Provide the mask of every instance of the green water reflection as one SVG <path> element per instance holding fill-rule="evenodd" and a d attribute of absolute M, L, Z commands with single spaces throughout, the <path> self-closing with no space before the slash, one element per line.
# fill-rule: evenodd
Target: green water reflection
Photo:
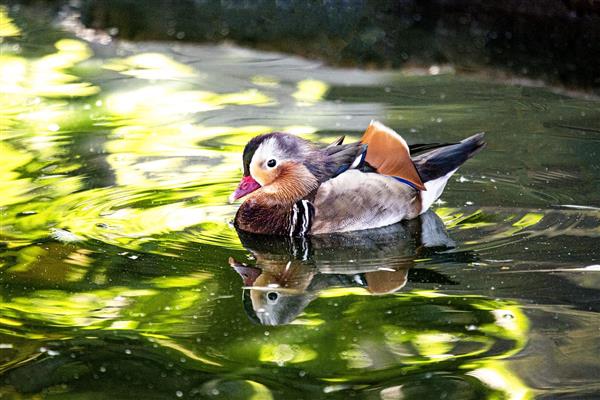
<path fill-rule="evenodd" d="M 598 103 L 554 94 L 547 90 L 480 82 L 454 76 L 416 76 L 395 72 L 368 72 L 330 69 L 305 60 L 225 46 L 209 47 L 146 43 L 114 44 L 104 49 L 48 28 L 47 42 L 24 31 L 0 7 L 0 99 L 2 135 L 0 173 L 0 394 L 9 398 L 222 398 L 227 399 L 326 398 L 407 399 L 411 398 L 526 399 L 545 389 L 520 367 L 540 365 L 539 356 L 521 356 L 531 339 L 543 334 L 529 319 L 539 311 L 528 304 L 563 304 L 587 312 L 581 340 L 597 350 L 597 338 L 590 335 L 596 323 L 598 279 L 579 281 L 553 273 L 538 292 L 525 290 L 519 273 L 529 269 L 582 267 L 599 262 L 600 210 Z M 436 209 L 448 240 L 432 244 L 420 228 L 392 241 L 374 241 L 361 253 L 355 237 L 349 246 L 314 244 L 310 276 L 328 273 L 327 284 L 306 292 L 309 284 L 296 288 L 309 298 L 279 326 L 262 326 L 249 317 L 245 285 L 228 261 L 230 257 L 264 270 L 264 260 L 283 259 L 257 251 L 229 225 L 236 208 L 225 203 L 241 174 L 240 154 L 248 138 L 274 130 L 287 130 L 314 140 L 330 140 L 344 134 L 357 138 L 371 118 L 379 118 L 405 134 L 409 142 L 454 140 L 476 131 L 488 130 L 489 149 L 462 169 Z M 348 284 L 357 266 L 371 272 L 405 269 L 398 285 L 382 292 L 364 284 Z M 580 389 L 587 393 L 595 389 L 593 378 L 583 375 Z M 557 294 L 551 303 L 544 289 Z M 580 288 L 578 301 L 568 295 Z M 588 360 L 591 373 L 600 367 Z"/>

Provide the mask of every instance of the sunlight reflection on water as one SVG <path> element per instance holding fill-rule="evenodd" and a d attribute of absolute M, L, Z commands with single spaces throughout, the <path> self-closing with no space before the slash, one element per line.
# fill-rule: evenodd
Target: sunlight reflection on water
<path fill-rule="evenodd" d="M 578 374 L 581 394 L 594 391 L 598 360 L 589 355 L 598 347 L 598 272 L 583 267 L 598 264 L 600 184 L 597 142 L 589 131 L 600 118 L 597 103 L 555 94 L 546 90 L 477 81 L 446 73 L 418 76 L 402 73 L 336 69 L 298 58 L 225 46 L 174 45 L 167 43 L 116 43 L 98 53 L 81 40 L 65 39 L 46 44 L 42 55 L 11 46 L 27 40 L 2 8 L 0 98 L 2 135 L 0 173 L 1 198 L 0 387 L 2 394 L 67 392 L 125 397 L 132 386 L 136 392 L 180 397 L 197 395 L 248 398 L 336 398 L 361 393 L 368 398 L 528 398 L 545 389 L 543 379 L 554 382 L 553 392 L 565 389 L 560 374 Z M 250 137 L 276 129 L 326 142 L 345 134 L 356 139 L 371 119 L 380 119 L 401 132 L 411 143 L 456 140 L 476 131 L 488 131 L 489 148 L 465 165 L 451 182 L 436 209 L 450 238 L 443 246 L 429 244 L 422 228 L 411 227 L 391 242 L 373 232 L 364 246 L 355 238 L 327 243 L 312 242 L 307 260 L 276 246 L 256 250 L 229 226 L 237 207 L 225 203 L 241 174 L 241 150 Z M 265 287 L 247 285 L 227 263 L 230 256 L 242 263 L 263 265 L 261 282 L 277 283 L 289 260 L 299 263 L 293 280 L 286 281 L 289 308 L 283 308 L 280 326 L 257 326 L 254 306 Z M 563 343 L 548 344 L 555 330 L 565 337 Z M 547 362 L 556 362 L 556 368 L 531 375 Z M 382 277 L 394 281 L 394 290 L 375 280 Z M 574 368 L 580 361 L 590 368 Z"/>

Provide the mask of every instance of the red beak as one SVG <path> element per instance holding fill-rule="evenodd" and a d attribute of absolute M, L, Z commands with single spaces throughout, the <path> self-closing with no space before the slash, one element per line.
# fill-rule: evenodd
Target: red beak
<path fill-rule="evenodd" d="M 233 258 L 229 256 L 229 263 L 240 276 L 243 280 L 244 286 L 253 286 L 255 281 L 262 273 L 261 269 L 244 264 L 239 262 Z"/>
<path fill-rule="evenodd" d="M 237 189 L 233 192 L 229 198 L 229 203 L 233 203 L 236 200 L 260 188 L 262 186 L 257 182 L 250 176 L 245 176 L 241 180 Z"/>

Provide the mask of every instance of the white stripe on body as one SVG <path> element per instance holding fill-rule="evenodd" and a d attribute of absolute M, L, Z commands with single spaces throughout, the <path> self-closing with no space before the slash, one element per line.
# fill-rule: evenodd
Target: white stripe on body
<path fill-rule="evenodd" d="M 307 233 L 310 216 L 308 205 L 308 203 L 306 200 L 302 200 L 301 203 L 304 209 L 305 213 L 304 220 L 303 218 L 302 224 L 303 222 L 302 228 L 302 232 L 301 230 L 300 235 L 303 235 Z"/>
<path fill-rule="evenodd" d="M 292 220 L 290 224 L 290 227 L 289 236 L 293 236 L 293 232 L 296 224 L 297 222 L 297 216 L 299 211 L 297 205 L 298 204 L 294 204 L 292 210 Z"/>

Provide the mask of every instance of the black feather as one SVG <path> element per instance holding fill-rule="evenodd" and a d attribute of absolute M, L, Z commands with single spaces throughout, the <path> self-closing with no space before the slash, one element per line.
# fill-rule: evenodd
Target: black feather
<path fill-rule="evenodd" d="M 413 144 L 409 145 L 409 150 L 411 157 L 413 157 L 421 153 L 438 148 L 447 146 L 452 145 L 458 143 L 427 143 L 425 144 Z"/>
<path fill-rule="evenodd" d="M 345 136 L 342 136 L 340 137 L 330 144 L 324 147 L 327 148 L 333 147 L 337 146 L 342 145 L 345 138 Z"/>
<path fill-rule="evenodd" d="M 328 147 L 323 150 L 327 156 L 327 163 L 331 165 L 330 170 L 332 173 L 330 179 L 340 174 L 349 169 L 352 164 L 356 161 L 356 159 L 365 153 L 368 146 L 358 142 L 344 145 L 340 145 L 332 147 Z"/>
<path fill-rule="evenodd" d="M 479 133 L 461 141 L 460 143 L 442 146 L 425 153 L 418 155 L 412 159 L 423 182 L 430 181 L 445 175 L 458 167 L 485 147 L 484 133 Z"/>

